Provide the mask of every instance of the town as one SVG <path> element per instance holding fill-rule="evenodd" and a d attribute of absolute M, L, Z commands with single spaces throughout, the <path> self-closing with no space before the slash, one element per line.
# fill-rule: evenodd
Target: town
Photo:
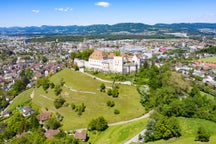
<path fill-rule="evenodd" d="M 14 112 L 7 108 L 14 104 L 14 100 L 24 90 L 40 87 L 41 84 L 37 87 L 39 79 L 48 78 L 65 69 L 71 69 L 78 70 L 82 73 L 89 75 L 96 73 L 129 75 L 133 75 L 139 72 L 146 65 L 154 65 L 159 68 L 166 64 L 167 62 L 171 64 L 170 70 L 181 74 L 187 81 L 195 81 L 201 90 L 214 96 L 216 96 L 214 90 L 216 86 L 215 76 L 216 78 L 216 64 L 210 61 L 205 61 L 205 59 L 210 59 L 215 57 L 216 54 L 200 53 L 204 48 L 216 46 L 216 39 L 208 40 L 204 39 L 200 41 L 188 38 L 162 39 L 144 39 L 140 40 L 134 39 L 112 40 L 96 39 L 91 39 L 80 42 L 66 41 L 68 42 L 60 42 L 57 40 L 49 42 L 29 42 L 27 37 L 1 36 L 0 45 L 1 60 L 0 63 L 0 68 L 1 100 L 0 110 L 2 120 L 10 117 Z M 39 120 L 45 131 L 46 138 L 50 138 L 61 132 L 56 126 L 52 130 L 46 122 L 53 117 L 50 111 L 42 111 L 39 115 Z M 17 110 L 25 117 L 28 117 L 38 111 L 29 105 L 20 105 Z M 76 131 L 74 134 L 71 130 L 67 133 L 75 135 L 74 137 L 83 141 L 87 141 L 88 135 L 85 131 Z M 95 92 L 82 91 L 76 90 L 64 84 L 63 79 L 61 79 L 60 85 L 76 92 L 93 93 L 94 95 Z M 24 87 L 14 92 L 14 88 L 21 79 L 24 83 Z M 136 81 L 130 81 L 130 79 L 126 82 L 119 82 L 119 84 L 123 84 L 136 86 L 137 85 Z M 82 110 L 77 114 L 80 115 L 85 111 L 85 103 L 81 104 Z M 53 88 L 57 96 L 61 93 L 62 89 Z M 58 113 L 56 115 L 59 121 L 62 121 L 63 117 L 65 117 Z M 29 96 L 31 100 L 34 99 L 34 90 Z M 45 89 L 43 85 L 46 94 L 48 89 L 53 86 L 50 85 Z M 210 85 L 210 90 L 203 88 L 207 85 Z M 101 87 L 101 91 L 106 91 L 105 86 Z M 109 105 L 115 105 L 113 101 L 109 101 Z M 26 132 L 19 134 L 18 137 L 22 137 Z M 6 128 L 5 127 L 4 123 L 2 123 L 2 129 Z M 116 110 L 114 113 L 118 114 L 120 110 Z M 51 98 L 43 95 L 44 98 L 49 99 Z M 111 83 L 115 84 L 115 78 Z M 115 96 L 111 93 L 114 97 L 118 97 L 118 94 Z M 94 78 L 97 76 L 93 75 L 91 76 Z M 57 110 L 59 108 L 54 104 Z"/>

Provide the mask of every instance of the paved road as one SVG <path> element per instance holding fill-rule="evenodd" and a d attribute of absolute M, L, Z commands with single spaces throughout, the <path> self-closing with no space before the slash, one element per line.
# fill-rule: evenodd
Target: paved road
<path fill-rule="evenodd" d="M 129 144 L 133 142 L 139 142 L 139 137 L 140 133 L 142 136 L 146 130 L 145 128 L 144 130 L 143 130 L 135 136 L 123 144 Z"/>

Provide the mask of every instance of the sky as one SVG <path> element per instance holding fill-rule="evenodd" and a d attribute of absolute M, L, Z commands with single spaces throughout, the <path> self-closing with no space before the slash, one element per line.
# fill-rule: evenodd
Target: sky
<path fill-rule="evenodd" d="M 127 22 L 136 22 L 148 24 L 152 25 L 158 23 L 174 23 L 187 22 L 191 23 L 196 22 L 201 22 L 216 23 L 216 0 L 0 0 L 0 27 L 25 26 L 33 26 L 50 25 L 55 26 L 60 25 L 64 26 L 73 25 L 81 25 L 104 24 L 113 24 Z"/>

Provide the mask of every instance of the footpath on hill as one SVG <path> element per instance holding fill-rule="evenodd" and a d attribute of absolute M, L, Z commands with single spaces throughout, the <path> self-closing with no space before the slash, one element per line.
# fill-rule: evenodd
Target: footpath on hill
<path fill-rule="evenodd" d="M 109 83 L 113 83 L 113 81 L 107 80 L 105 80 L 90 74 L 85 72 L 81 72 L 84 74 L 90 77 L 103 82 Z M 115 82 L 115 83 L 127 85 L 131 85 L 133 84 L 129 81 L 124 81 L 126 82 Z"/>
<path fill-rule="evenodd" d="M 136 121 L 149 117 L 150 115 L 153 111 L 154 110 L 150 111 L 144 115 L 140 117 L 129 120 L 122 121 L 108 124 L 108 126 L 115 126 L 125 124 Z M 88 130 L 86 129 L 88 128 L 82 128 L 78 129 L 75 130 L 79 131 Z"/>

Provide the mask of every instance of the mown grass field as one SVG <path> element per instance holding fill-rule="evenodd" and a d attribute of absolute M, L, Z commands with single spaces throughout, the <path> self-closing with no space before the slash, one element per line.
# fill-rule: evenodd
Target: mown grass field
<path fill-rule="evenodd" d="M 214 96 L 210 94 L 206 93 L 202 91 L 200 91 L 201 95 L 204 96 L 205 96 L 209 99 L 214 100 Z"/>
<path fill-rule="evenodd" d="M 197 131 L 199 126 L 202 126 L 206 128 L 211 134 L 210 141 L 207 143 L 211 144 L 215 144 L 216 142 L 216 123 L 215 123 L 211 121 L 201 119 L 191 118 L 178 118 L 178 120 L 179 120 L 182 133 L 182 136 L 179 138 L 173 138 L 169 140 L 161 140 L 153 142 L 149 142 L 149 144 L 153 143 L 156 144 L 167 144 L 171 143 L 176 144 L 200 144 L 203 142 L 194 141 L 196 136 Z"/>
<path fill-rule="evenodd" d="M 146 112 L 139 102 L 140 97 L 135 87 L 126 85 L 119 85 L 120 89 L 119 88 L 119 93 L 120 93 L 118 98 L 113 98 L 109 96 L 105 93 L 100 92 L 100 86 L 102 82 L 89 77 L 79 72 L 74 71 L 69 69 L 65 69 L 60 72 L 54 75 L 49 79 L 56 84 L 59 84 L 61 78 L 64 80 L 67 87 L 62 87 L 63 89 L 61 96 L 66 100 L 66 104 L 60 109 L 55 109 L 53 102 L 59 96 L 55 96 L 53 89 L 48 89 L 47 93 L 41 88 L 34 88 L 34 96 L 32 100 L 32 104 L 37 106 L 43 111 L 47 109 L 52 112 L 59 112 L 64 118 L 62 122 L 63 124 L 62 128 L 65 130 L 68 130 L 86 127 L 90 121 L 92 119 L 97 117 L 102 116 L 110 123 L 126 120 L 132 119 L 141 116 Z M 76 105 L 80 105 L 82 103 L 86 104 L 86 109 L 84 113 L 79 117 L 76 112 L 70 108 L 70 104 L 73 103 Z M 13 108 L 19 105 L 18 103 L 22 103 L 23 99 L 29 99 L 31 91 L 30 89 L 29 92 L 25 94 L 22 93 L 15 101 L 11 106 Z M 115 102 L 115 107 L 111 108 L 106 105 L 107 100 L 111 100 Z M 80 92 L 71 91 L 68 87 L 72 88 L 76 90 L 88 92 L 92 92 L 92 94 Z M 114 109 L 118 109 L 121 113 L 118 115 L 114 115 Z M 112 85 L 105 83 L 106 87 L 110 87 Z"/>
<path fill-rule="evenodd" d="M 13 104 L 11 104 L 8 108 L 8 109 L 13 110 L 17 107 L 24 104 L 29 102 L 31 100 L 30 95 L 32 93 L 33 89 L 29 89 L 23 92 L 18 96 L 15 98 Z"/>
<path fill-rule="evenodd" d="M 202 62 L 216 63 L 216 57 L 207 57 L 209 58 L 204 58 L 198 60 Z"/>
<path fill-rule="evenodd" d="M 136 135 L 138 133 L 144 129 L 147 123 L 148 119 L 147 118 L 137 121 L 121 125 L 116 126 L 112 126 L 107 129 L 106 131 L 102 132 L 95 132 L 97 133 L 91 132 L 90 134 L 90 138 L 89 142 L 96 144 L 121 144 L 125 142 Z"/>

